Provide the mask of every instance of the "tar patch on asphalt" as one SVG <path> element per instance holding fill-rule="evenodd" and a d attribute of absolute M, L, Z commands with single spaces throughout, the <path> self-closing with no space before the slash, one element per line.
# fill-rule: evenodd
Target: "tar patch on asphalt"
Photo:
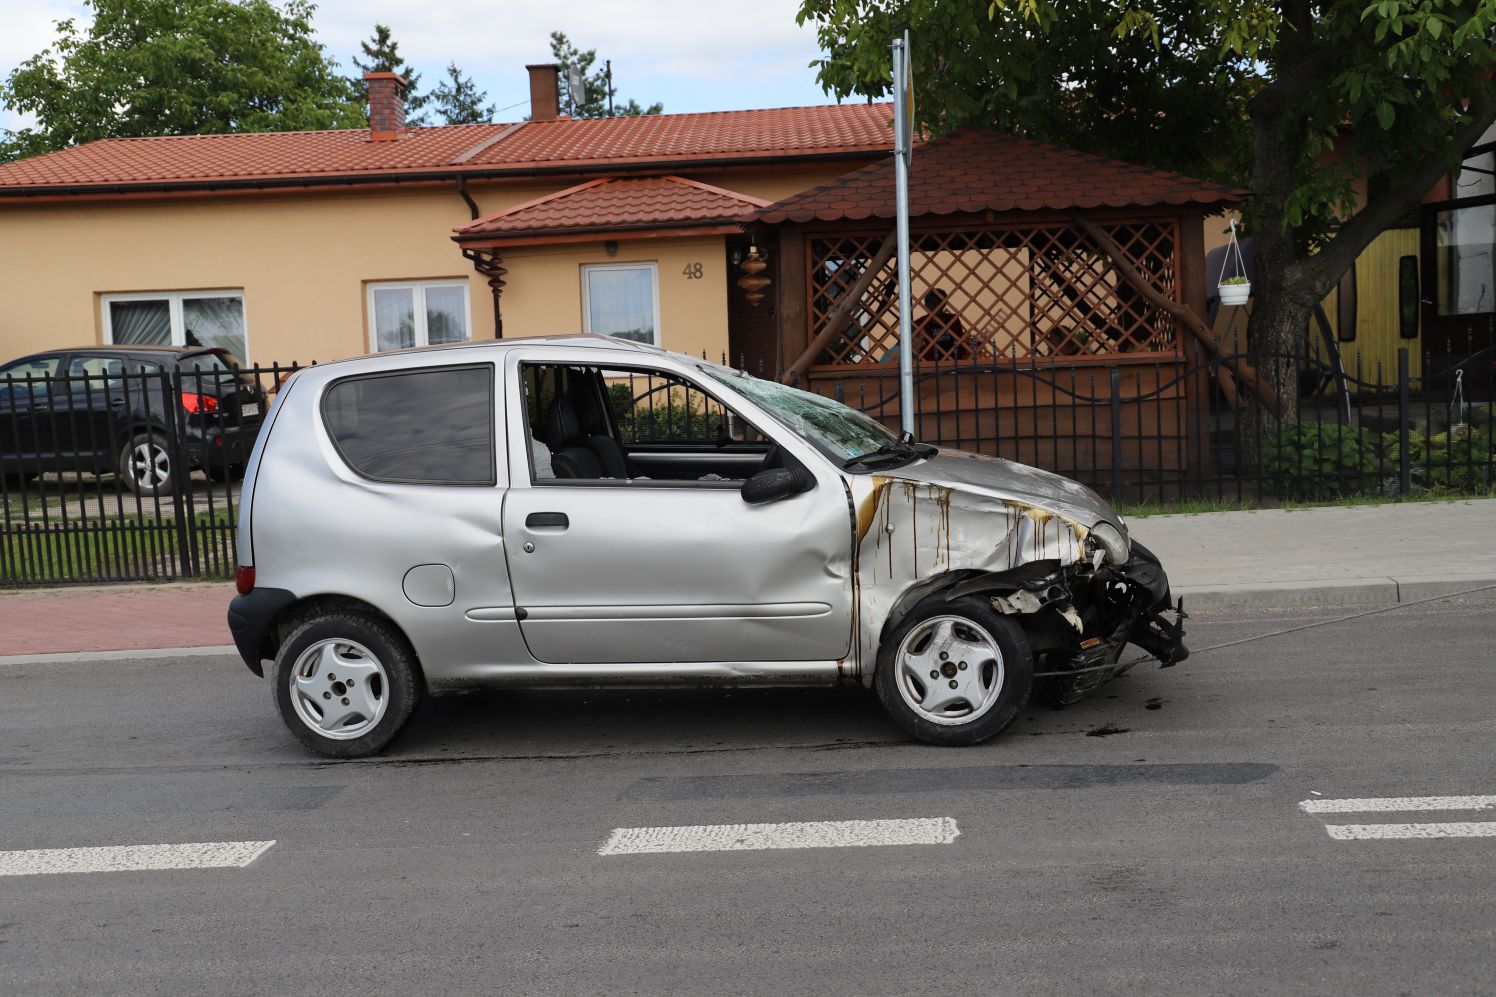
<path fill-rule="evenodd" d="M 1216 763 L 969 766 L 946 768 L 883 769 L 856 771 L 667 777 L 641 777 L 622 793 L 623 800 L 638 801 L 803 797 L 827 795 L 875 795 L 1004 790 L 1074 790 L 1094 787 L 1146 784 L 1175 785 L 1237 785 L 1262 780 L 1278 772 L 1278 765 L 1257 762 Z"/>
<path fill-rule="evenodd" d="M 1103 737 L 1126 733 L 1130 732 L 1130 728 L 1122 727 L 1116 725 L 1108 722 L 1085 732 L 1087 737 Z"/>

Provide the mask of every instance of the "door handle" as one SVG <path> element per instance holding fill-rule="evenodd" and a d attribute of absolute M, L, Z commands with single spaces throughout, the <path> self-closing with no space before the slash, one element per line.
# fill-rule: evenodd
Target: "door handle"
<path fill-rule="evenodd" d="M 526 528 L 543 528 L 547 527 L 565 529 L 569 527 L 569 519 L 567 514 L 559 512 L 536 512 L 528 514 L 525 522 Z"/>

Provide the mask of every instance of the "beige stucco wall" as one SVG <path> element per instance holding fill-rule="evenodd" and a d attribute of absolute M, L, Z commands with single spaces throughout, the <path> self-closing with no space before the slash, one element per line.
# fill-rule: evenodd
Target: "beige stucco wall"
<path fill-rule="evenodd" d="M 370 281 L 468 279 L 473 336 L 493 336 L 492 301 L 486 281 L 475 274 L 450 238 L 452 227 L 469 221 L 469 209 L 450 185 L 439 189 L 406 188 L 385 193 L 221 196 L 167 202 L 152 200 L 33 205 L 0 204 L 0 360 L 36 350 L 103 342 L 101 296 L 110 293 L 231 289 L 244 291 L 249 356 L 254 363 L 327 360 L 368 352 L 367 286 Z M 660 326 L 666 348 L 716 355 L 727 348 L 726 294 L 728 289 L 723 237 L 624 241 L 610 257 L 602 241 L 506 251 L 507 285 L 502 299 L 506 337 L 581 330 L 581 264 L 650 260 L 659 262 Z M 792 171 L 778 169 L 701 174 L 703 181 L 771 200 L 818 184 L 849 170 L 846 163 Z M 485 215 L 576 183 L 573 178 L 539 186 L 491 186 L 473 191 Z M 680 271 L 695 261 L 702 263 L 702 279 L 689 279 Z"/>
<path fill-rule="evenodd" d="M 368 281 L 469 278 L 474 332 L 492 334 L 487 284 L 478 279 L 449 237 L 452 226 L 468 220 L 468 209 L 451 189 L 445 191 L 359 196 L 207 198 L 199 201 L 102 203 L 74 206 L 0 207 L 0 341 L 7 356 L 36 349 L 104 341 L 99 297 L 107 293 L 209 289 L 243 289 L 249 353 L 252 362 L 328 360 L 368 351 L 364 288 Z"/>
<path fill-rule="evenodd" d="M 658 321 L 661 344 L 671 350 L 716 358 L 727 348 L 727 272 L 723 236 L 619 241 L 615 254 L 608 254 L 603 242 L 507 250 L 503 261 L 509 271 L 502 306 L 506 337 L 582 332 L 581 283 L 583 264 L 656 263 L 660 306 Z M 695 263 L 701 263 L 701 277 L 695 277 Z"/>

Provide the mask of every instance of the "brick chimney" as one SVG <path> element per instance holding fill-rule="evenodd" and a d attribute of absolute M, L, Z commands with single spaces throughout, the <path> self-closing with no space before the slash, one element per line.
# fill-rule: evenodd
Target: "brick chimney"
<path fill-rule="evenodd" d="M 406 113 L 405 94 L 408 82 L 399 75 L 391 72 L 366 72 L 363 77 L 367 85 L 369 109 L 370 140 L 376 142 L 397 140 L 406 131 Z"/>
<path fill-rule="evenodd" d="M 526 65 L 529 75 L 531 114 L 531 121 L 545 121 L 556 120 L 560 113 L 559 75 L 561 66 L 555 63 Z"/>

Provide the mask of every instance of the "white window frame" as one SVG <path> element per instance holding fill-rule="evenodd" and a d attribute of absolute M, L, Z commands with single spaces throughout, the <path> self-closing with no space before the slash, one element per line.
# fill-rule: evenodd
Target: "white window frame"
<path fill-rule="evenodd" d="M 429 346 L 425 295 L 427 288 L 460 287 L 463 292 L 464 319 L 466 330 L 466 341 L 473 341 L 470 283 L 465 279 L 446 279 L 419 281 L 390 281 L 366 282 L 367 337 L 371 354 L 379 351 L 375 304 L 375 291 L 380 290 L 410 290 L 413 296 L 414 318 L 414 347 Z"/>
<path fill-rule="evenodd" d="M 246 297 L 243 289 L 220 289 L 214 290 L 129 292 L 104 294 L 100 296 L 104 345 L 114 345 L 111 303 L 117 302 L 166 300 L 168 304 L 171 341 L 171 346 L 186 347 L 183 311 L 183 301 L 191 299 L 216 298 L 236 298 L 240 300 L 244 324 L 244 363 L 251 363 L 249 319 Z"/>
<path fill-rule="evenodd" d="M 581 272 L 581 295 L 583 332 L 591 334 L 590 295 L 589 273 L 596 271 L 639 270 L 647 270 L 651 278 L 652 306 L 654 322 L 653 339 L 650 345 L 663 348 L 663 336 L 660 304 L 659 281 L 659 261 L 639 261 L 637 262 L 597 264 L 582 264 L 580 268 Z"/>

